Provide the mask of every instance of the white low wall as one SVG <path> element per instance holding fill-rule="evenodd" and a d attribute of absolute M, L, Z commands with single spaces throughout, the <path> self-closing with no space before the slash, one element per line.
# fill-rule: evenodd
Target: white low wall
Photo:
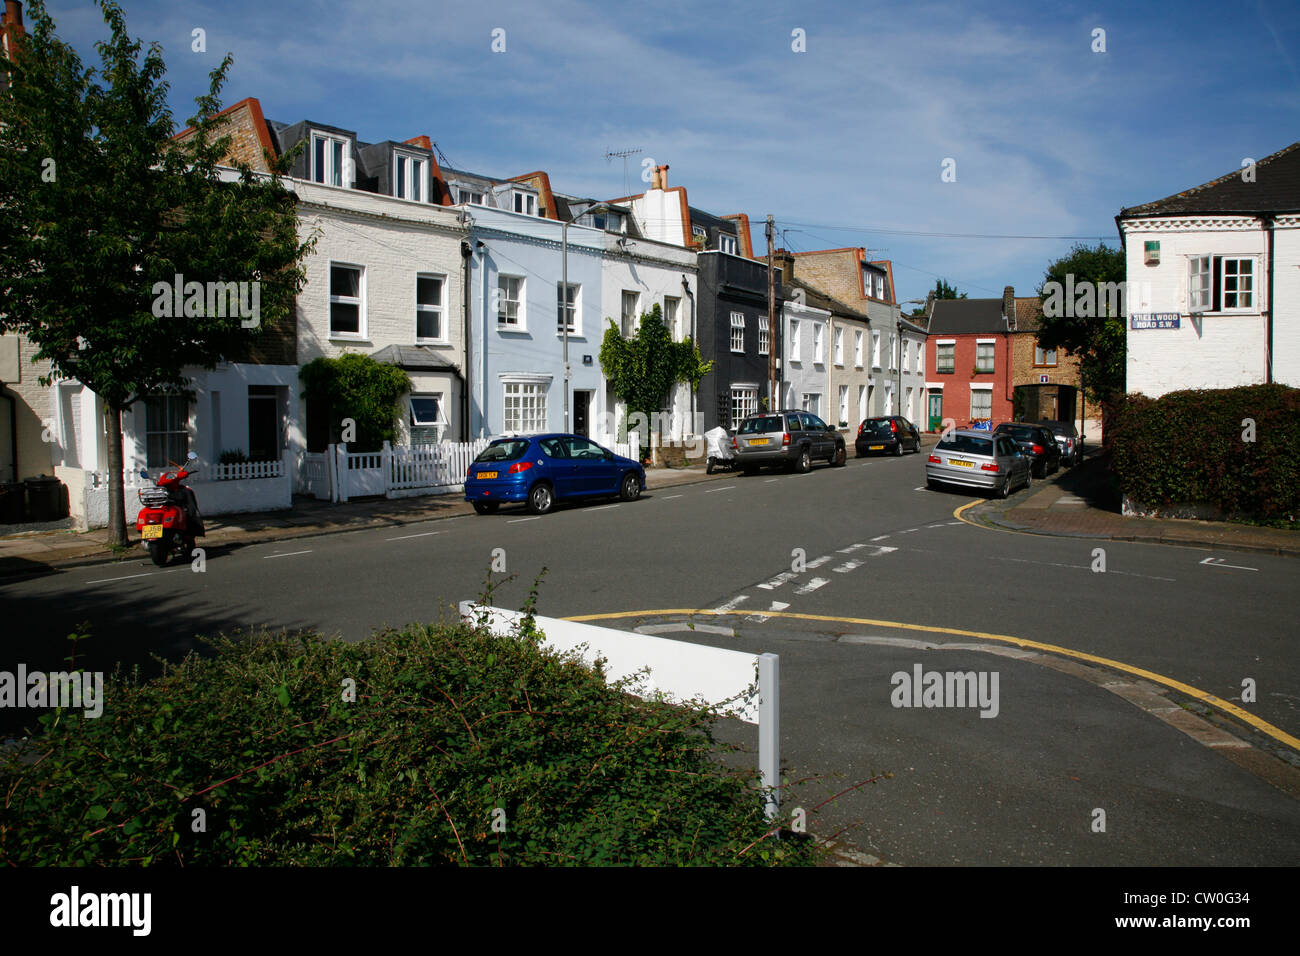
<path fill-rule="evenodd" d="M 279 477 L 220 481 L 206 480 L 197 475 L 185 482 L 193 489 L 202 515 L 207 516 L 235 513 L 268 511 L 289 509 L 292 505 L 292 486 L 290 476 L 284 475 Z M 104 474 L 56 465 L 55 474 L 68 487 L 69 513 L 77 530 L 84 531 L 108 526 L 109 498 L 107 478 Z M 128 526 L 133 525 L 140 509 L 138 490 L 143 479 L 132 474 L 126 483 L 124 497 L 125 519 Z"/>

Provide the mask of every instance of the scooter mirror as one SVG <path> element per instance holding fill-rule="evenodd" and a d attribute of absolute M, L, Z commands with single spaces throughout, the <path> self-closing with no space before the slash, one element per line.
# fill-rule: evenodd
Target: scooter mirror
<path fill-rule="evenodd" d="M 187 455 L 187 461 L 194 461 L 198 458 L 197 454 L 191 451 Z"/>

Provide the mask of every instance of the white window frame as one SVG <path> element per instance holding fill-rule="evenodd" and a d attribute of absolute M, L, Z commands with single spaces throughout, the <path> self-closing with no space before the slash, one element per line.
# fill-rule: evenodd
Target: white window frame
<path fill-rule="evenodd" d="M 848 402 L 849 386 L 845 384 L 838 385 L 839 397 L 839 413 L 838 422 L 848 423 Z"/>
<path fill-rule="evenodd" d="M 1188 257 L 1188 313 L 1210 312 L 1213 305 L 1213 257 L 1209 255 L 1197 255 Z"/>
<path fill-rule="evenodd" d="M 843 327 L 835 327 L 833 335 L 833 361 L 836 366 L 844 366 Z"/>
<path fill-rule="evenodd" d="M 422 155 L 400 150 L 394 150 L 393 161 L 393 197 L 423 203 L 428 201 L 428 159 Z M 404 159 L 406 168 L 404 174 L 401 169 Z"/>
<path fill-rule="evenodd" d="M 445 274 L 433 273 L 416 273 L 416 319 L 414 340 L 415 344 L 427 344 L 431 343 L 446 344 L 448 340 L 448 332 L 446 320 L 447 310 L 448 278 Z M 439 281 L 439 301 L 432 305 L 419 302 L 419 281 L 422 279 Z M 436 315 L 439 335 L 434 337 L 420 337 L 419 332 L 419 318 L 421 312 Z"/>
<path fill-rule="evenodd" d="M 956 339 L 948 339 L 946 340 L 936 340 L 936 365 L 935 370 L 936 374 L 950 374 L 955 373 L 956 363 L 955 349 L 956 343 Z M 947 347 L 952 347 L 952 362 L 946 369 L 941 360 L 940 350 Z"/>
<path fill-rule="evenodd" d="M 734 353 L 744 353 L 745 318 L 743 312 L 731 311 L 730 316 L 730 351 Z"/>
<path fill-rule="evenodd" d="M 329 313 L 329 338 L 337 340 L 349 340 L 364 341 L 368 339 L 367 330 L 366 288 L 367 272 L 365 265 L 331 260 L 328 265 L 330 286 L 329 301 L 331 307 Z M 357 297 L 337 295 L 332 292 L 332 273 L 335 268 L 356 270 L 359 274 Z M 345 332 L 335 331 L 333 321 L 333 306 L 335 304 L 356 304 L 358 308 L 358 332 Z"/>
<path fill-rule="evenodd" d="M 974 383 L 970 385 L 970 401 L 968 405 L 969 414 L 969 418 L 971 422 L 983 420 L 983 418 L 975 416 L 974 401 L 976 394 L 988 396 L 988 419 L 991 420 L 993 409 L 992 399 L 993 387 L 991 383 Z"/>
<path fill-rule="evenodd" d="M 143 457 L 147 468 L 165 468 L 170 464 L 183 464 L 190 447 L 189 422 L 192 411 L 191 404 L 184 396 L 173 394 L 157 394 L 148 397 L 143 404 L 142 413 L 143 421 L 141 431 L 144 437 Z M 163 435 L 163 460 L 150 459 L 151 436 Z M 183 407 L 184 413 L 179 428 L 167 428 L 173 407 L 178 404 Z M 177 459 L 172 460 L 168 452 L 168 447 L 178 435 L 183 439 L 183 447 Z M 162 427 L 153 429 L 149 428 L 149 410 L 151 405 L 158 408 Z"/>
<path fill-rule="evenodd" d="M 875 291 L 876 293 L 875 298 L 883 300 L 885 299 L 885 278 L 880 275 L 875 275 L 874 278 Z"/>
<path fill-rule="evenodd" d="M 345 137 L 323 131 L 312 130 L 310 134 L 310 145 L 308 179 L 318 184 L 346 188 L 350 188 L 351 182 L 346 174 L 350 168 L 351 140 Z M 327 144 L 323 157 L 323 169 L 317 169 L 316 146 L 318 141 L 323 141 Z M 341 145 L 339 160 L 336 164 L 332 143 Z"/>
<path fill-rule="evenodd" d="M 814 364 L 820 365 L 824 364 L 824 323 L 820 322 L 813 322 L 813 358 Z"/>
<path fill-rule="evenodd" d="M 718 251 L 736 256 L 738 247 L 736 237 L 721 232 L 718 237 Z"/>
<path fill-rule="evenodd" d="M 864 335 L 861 330 L 855 330 L 854 353 L 854 363 L 856 368 L 863 369 L 863 353 Z"/>
<path fill-rule="evenodd" d="M 680 307 L 682 298 L 664 295 L 663 300 L 663 310 L 664 322 L 673 340 L 678 342 L 685 338 L 679 326 L 681 313 Z"/>
<path fill-rule="evenodd" d="M 731 400 L 732 428 L 737 428 L 741 422 L 747 417 L 758 412 L 758 386 L 734 385 L 730 388 Z"/>
<path fill-rule="evenodd" d="M 902 357 L 902 371 L 909 374 L 911 370 L 911 358 L 908 340 L 904 337 L 900 341 L 900 353 Z"/>
<path fill-rule="evenodd" d="M 562 291 L 563 283 L 557 281 L 555 285 L 557 316 L 556 332 L 557 336 L 563 336 L 565 327 L 562 318 L 561 300 L 564 302 L 564 312 L 569 313 L 564 318 L 570 318 L 568 332 L 569 337 L 581 336 L 581 303 L 582 287 L 581 283 L 568 283 L 568 290 L 572 295 L 566 295 Z"/>
<path fill-rule="evenodd" d="M 537 194 L 531 191 L 519 189 L 511 189 L 511 211 L 528 216 L 538 216 L 539 204 Z"/>
<path fill-rule="evenodd" d="M 497 280 L 497 293 L 496 312 L 497 326 L 498 330 L 519 331 L 526 331 L 526 277 L 505 273 L 498 273 Z M 517 299 L 508 298 L 502 286 L 503 280 L 511 280 L 518 283 Z M 516 306 L 514 322 L 502 321 L 503 306 L 513 302 Z"/>
<path fill-rule="evenodd" d="M 982 339 L 978 338 L 976 340 L 975 363 L 974 367 L 978 374 L 996 374 L 996 348 L 997 340 L 989 338 Z M 991 353 L 990 365 L 986 368 L 980 365 L 980 360 L 981 348 L 988 347 Z"/>
<path fill-rule="evenodd" d="M 891 333 L 889 341 L 889 370 L 898 370 L 898 335 Z"/>
<path fill-rule="evenodd" d="M 432 429 L 435 442 L 441 441 L 449 424 L 445 416 L 444 392 L 413 392 L 408 397 L 408 427 L 412 446 L 416 443 L 417 429 Z M 436 403 L 437 416 L 431 423 L 419 423 L 415 421 L 416 416 L 414 400 L 433 399 Z"/>
<path fill-rule="evenodd" d="M 502 431 L 507 434 L 536 434 L 549 430 L 548 413 L 548 396 L 550 379 L 502 377 Z M 516 400 L 513 411 L 511 407 L 512 389 Z"/>
<path fill-rule="evenodd" d="M 770 355 L 770 330 L 769 319 L 765 314 L 758 317 L 758 351 L 760 355 Z"/>
<path fill-rule="evenodd" d="M 629 338 L 636 334 L 640 324 L 641 308 L 640 309 L 641 293 L 635 290 L 623 290 L 621 294 L 620 309 L 620 318 L 621 331 L 625 338 Z M 629 299 L 631 303 L 631 309 L 629 313 Z"/>
<path fill-rule="evenodd" d="M 925 369 L 925 345 L 923 341 L 916 342 L 916 373 L 923 376 Z"/>
<path fill-rule="evenodd" d="M 821 417 L 820 406 L 821 392 L 804 392 L 802 395 L 802 410 L 811 414 Z"/>
<path fill-rule="evenodd" d="M 1037 367 L 1054 367 L 1058 366 L 1058 350 L 1054 348 L 1047 349 L 1035 342 L 1034 365 Z"/>
<path fill-rule="evenodd" d="M 881 369 L 880 358 L 880 351 L 881 333 L 878 331 L 872 331 L 872 368 L 877 369 Z"/>
<path fill-rule="evenodd" d="M 486 205 L 486 192 L 481 188 L 453 181 L 449 184 L 449 188 L 455 191 L 456 205 L 470 204 L 475 205 Z"/>
<path fill-rule="evenodd" d="M 1259 289 L 1257 283 L 1259 272 L 1257 265 L 1257 257 L 1252 255 L 1224 255 L 1215 257 L 1215 270 L 1220 290 L 1220 313 L 1247 313 L 1259 311 L 1258 304 Z M 1229 293 L 1226 287 L 1228 282 L 1227 267 L 1228 262 L 1240 263 L 1245 262 L 1250 263 L 1250 271 L 1248 275 L 1249 289 L 1243 292 L 1240 288 L 1234 293 Z M 1229 294 L 1248 296 L 1249 304 L 1228 306 L 1226 300 Z M 1238 272 L 1237 279 L 1244 275 Z"/>
<path fill-rule="evenodd" d="M 790 351 L 789 360 L 792 362 L 801 362 L 800 327 L 800 320 L 791 318 L 788 341 L 789 340 Z"/>

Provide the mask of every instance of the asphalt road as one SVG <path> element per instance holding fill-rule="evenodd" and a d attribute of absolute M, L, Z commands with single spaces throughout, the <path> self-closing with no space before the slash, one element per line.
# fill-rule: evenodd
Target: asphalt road
<path fill-rule="evenodd" d="M 969 496 L 924 490 L 923 455 L 900 459 L 852 460 L 843 470 L 818 467 L 809 475 L 769 474 L 664 489 L 632 503 L 570 506 L 538 519 L 519 510 L 207 552 L 206 571 L 155 568 L 144 559 L 0 583 L 5 635 L 0 666 L 57 669 L 69 648 L 64 636 L 89 621 L 91 637 L 79 646 L 80 662 L 94 669 L 181 653 L 200 635 L 253 626 L 312 628 L 361 640 L 377 626 L 431 618 L 483 593 L 495 557 L 515 577 L 493 590 L 492 603 L 518 608 L 543 566 L 539 613 L 555 617 L 606 614 L 605 626 L 650 629 L 672 638 L 782 655 L 782 753 L 793 778 L 813 778 L 788 793 L 784 807 L 812 808 L 838 792 L 885 772 L 893 775 L 840 796 L 809 816 L 810 829 L 901 864 L 1294 865 L 1300 861 L 1300 804 L 1275 753 L 1300 766 L 1287 736 L 1300 737 L 1300 661 L 1292 651 L 1297 574 L 1294 560 L 1160 546 L 1021 535 L 974 527 L 953 518 Z M 997 716 L 981 717 L 978 707 L 894 707 L 895 673 L 922 671 L 998 673 Z M 1194 696 L 1159 685 L 1172 680 L 1238 705 L 1262 725 L 1213 718 L 1259 749 L 1195 739 L 1174 726 Z M 1143 696 L 1138 676 L 1089 660 L 1089 655 L 1150 672 L 1164 697 Z M 1015 648 L 1008 637 L 1069 649 L 1075 656 Z M 683 610 L 729 610 L 685 628 Z M 722 732 L 753 743 L 753 729 L 735 724 Z M 1255 681 L 1255 701 L 1241 701 L 1245 679 Z"/>

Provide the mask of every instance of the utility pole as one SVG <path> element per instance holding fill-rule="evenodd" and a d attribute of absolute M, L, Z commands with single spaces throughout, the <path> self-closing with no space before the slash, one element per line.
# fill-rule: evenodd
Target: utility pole
<path fill-rule="evenodd" d="M 777 335 L 775 309 L 774 260 L 774 217 L 769 214 L 766 218 L 768 285 L 769 358 L 768 382 L 769 386 L 769 411 L 774 411 L 780 407 L 780 401 L 777 393 L 776 372 Z"/>

